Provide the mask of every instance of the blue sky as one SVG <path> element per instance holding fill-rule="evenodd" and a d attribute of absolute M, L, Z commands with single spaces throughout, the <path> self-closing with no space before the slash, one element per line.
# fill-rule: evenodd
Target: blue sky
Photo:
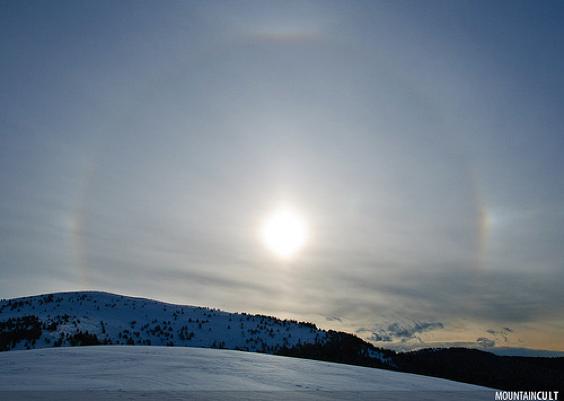
<path fill-rule="evenodd" d="M 560 289 L 564 278 L 564 116 L 564 8 L 561 2 L 447 2 L 161 2 L 1 1 L 0 12 L 0 294 L 4 298 L 55 291 L 97 289 L 179 302 L 312 320 L 322 327 L 353 331 L 382 345 L 456 344 L 491 344 L 564 350 L 564 297 Z M 257 235 L 262 220 L 281 205 L 297 209 L 310 227 L 309 241 L 292 260 L 282 260 L 265 249 Z"/>

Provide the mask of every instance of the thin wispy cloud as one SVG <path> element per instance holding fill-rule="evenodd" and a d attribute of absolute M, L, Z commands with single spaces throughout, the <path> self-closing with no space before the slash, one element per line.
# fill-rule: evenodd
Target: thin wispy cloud
<path fill-rule="evenodd" d="M 369 338 L 371 340 L 377 342 L 389 342 L 396 341 L 405 342 L 413 340 L 420 342 L 422 342 L 420 335 L 423 333 L 435 330 L 439 330 L 444 328 L 444 324 L 440 322 L 413 322 L 407 323 L 393 322 L 386 327 L 373 329 Z"/>

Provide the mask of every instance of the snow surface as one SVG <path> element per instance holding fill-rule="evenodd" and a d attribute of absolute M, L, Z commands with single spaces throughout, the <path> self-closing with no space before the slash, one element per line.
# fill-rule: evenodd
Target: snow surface
<path fill-rule="evenodd" d="M 40 349 L 0 353 L 0 399 L 13 400 L 112 400 L 116 399 L 141 400 L 187 399 L 210 400 L 451 400 L 493 400 L 493 391 L 483 387 L 441 379 L 379 369 L 229 350 L 175 347 L 119 346 L 105 346 Z"/>

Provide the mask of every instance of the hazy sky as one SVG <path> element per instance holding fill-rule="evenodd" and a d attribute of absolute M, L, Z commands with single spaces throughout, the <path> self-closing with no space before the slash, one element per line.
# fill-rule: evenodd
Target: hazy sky
<path fill-rule="evenodd" d="M 322 327 L 346 330 L 385 346 L 445 343 L 564 349 L 564 6 L 562 2 L 397 1 L 375 2 L 47 1 L 0 1 L 0 296 L 5 298 L 57 291 L 95 289 L 170 301 L 310 320 Z M 264 248 L 258 234 L 265 217 L 281 206 L 294 208 L 306 219 L 310 234 L 306 246 L 292 258 L 281 258 Z"/>

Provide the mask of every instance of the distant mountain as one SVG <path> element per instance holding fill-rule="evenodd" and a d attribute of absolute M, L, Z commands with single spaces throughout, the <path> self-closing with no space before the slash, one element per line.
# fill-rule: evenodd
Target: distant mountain
<path fill-rule="evenodd" d="M 341 332 L 321 330 L 311 323 L 280 319 L 269 316 L 240 313 L 230 313 L 204 307 L 175 305 L 142 298 L 136 298 L 101 292 L 88 291 L 49 294 L 0 301 L 0 351 L 88 345 L 145 345 L 218 348 L 266 353 L 388 369 L 439 377 L 474 384 L 509 390 L 559 390 L 564 382 L 564 358 L 538 358 L 495 355 L 487 352 L 462 348 L 430 349 L 401 353 L 379 348 L 351 334 Z"/>
<path fill-rule="evenodd" d="M 564 391 L 564 358 L 527 357 L 513 356 L 500 356 L 475 349 L 459 348 L 446 348 L 444 349 L 426 349 L 404 353 L 398 353 L 394 356 L 393 360 L 398 370 L 430 376 L 446 378 L 453 380 L 507 390 L 550 391 Z"/>
<path fill-rule="evenodd" d="M 496 347 L 492 348 L 486 348 L 482 350 L 498 355 L 503 356 L 511 356 L 534 357 L 564 357 L 564 351 L 559 351 L 536 349 L 525 348 L 507 347 Z"/>

